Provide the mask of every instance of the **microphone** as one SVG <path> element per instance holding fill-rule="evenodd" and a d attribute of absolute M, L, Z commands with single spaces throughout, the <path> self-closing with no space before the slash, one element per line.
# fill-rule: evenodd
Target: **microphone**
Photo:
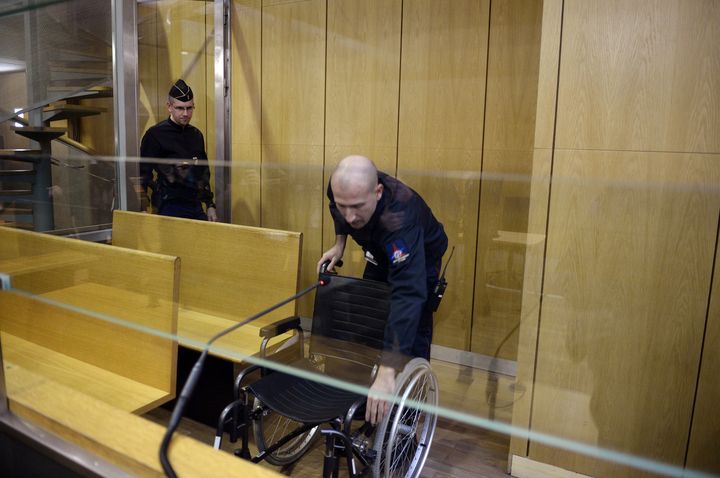
<path fill-rule="evenodd" d="M 201 374 L 203 366 L 211 345 L 217 340 L 223 336 L 273 311 L 282 306 L 303 296 L 317 288 L 329 284 L 331 280 L 330 274 L 325 272 L 329 261 L 320 266 L 322 270 L 319 281 L 303 290 L 284 300 L 238 323 L 219 332 L 208 340 L 200 356 L 193 367 L 178 398 L 161 444 L 159 452 L 161 464 L 166 475 L 171 478 L 176 478 L 177 476 L 169 461 L 167 453 L 172 436 L 179 425 L 184 409 L 192 394 Z"/>

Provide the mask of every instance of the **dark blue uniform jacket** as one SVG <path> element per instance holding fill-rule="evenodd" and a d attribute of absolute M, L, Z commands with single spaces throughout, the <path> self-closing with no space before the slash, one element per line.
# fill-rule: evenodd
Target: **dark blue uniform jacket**
<path fill-rule="evenodd" d="M 424 356 L 428 359 L 432 330 L 432 313 L 426 306 L 430 290 L 438 277 L 442 257 L 447 248 L 448 242 L 443 226 L 434 216 L 430 208 L 416 192 L 398 180 L 382 172 L 378 172 L 379 182 L 383 184 L 383 194 L 370 221 L 362 229 L 353 229 L 345 220 L 335 205 L 333 193 L 329 184 L 327 192 L 330 202 L 330 209 L 337 235 L 349 235 L 369 254 L 377 265 L 368 262 L 364 276 L 371 279 L 386 281 L 392 286 L 391 310 L 385 332 L 385 355 L 382 362 L 392 366 L 397 359 L 391 357 L 398 353 L 404 356 Z M 424 343 L 418 351 L 417 341 Z"/>

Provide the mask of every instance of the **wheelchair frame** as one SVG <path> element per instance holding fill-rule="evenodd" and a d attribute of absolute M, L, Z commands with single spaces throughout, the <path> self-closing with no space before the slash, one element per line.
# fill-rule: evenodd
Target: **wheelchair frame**
<path fill-rule="evenodd" d="M 365 476 L 371 473 L 373 477 L 418 477 L 429 452 L 437 421 L 435 408 L 438 404 L 437 380 L 427 360 L 414 357 L 396 377 L 396 388 L 390 411 L 376 427 L 366 422 L 352 431 L 354 418 L 366 401 L 366 397 L 342 391 L 346 401 L 354 400 L 345 413 L 334 418 L 308 422 L 297 421 L 265 406 L 262 400 L 253 395 L 252 385 L 241 386 L 250 374 L 259 370 L 262 377 L 267 376 L 267 370 L 259 365 L 249 366 L 237 376 L 234 386 L 235 400 L 224 409 L 219 418 L 214 447 L 220 448 L 223 433 L 227 429 L 231 443 L 241 440 L 241 447 L 235 450 L 235 455 L 256 463 L 265 460 L 272 464 L 281 466 L 290 464 L 301 458 L 311 447 L 319 433 L 325 436 L 323 477 L 338 477 L 340 462 L 345 460 L 350 478 Z M 264 338 L 260 356 L 264 356 L 269 339 L 294 329 L 298 333 L 300 352 L 304 354 L 304 336 L 298 317 L 292 317 L 263 328 L 260 333 Z M 268 440 L 269 428 L 276 425 L 283 429 L 282 436 Z M 249 434 L 252 426 L 258 453 L 252 456 L 249 446 Z M 329 424 L 327 428 L 320 427 Z"/>
<path fill-rule="evenodd" d="M 233 444 L 241 438 L 241 447 L 235 450 L 235 455 L 256 463 L 264 460 L 279 466 L 291 464 L 301 458 L 314 442 L 318 431 L 325 436 L 325 447 L 322 477 L 338 477 L 340 463 L 343 459 L 347 462 L 348 475 L 352 478 L 366 476 L 369 472 L 374 477 L 418 477 L 429 453 L 436 426 L 437 416 L 433 410 L 437 403 L 437 381 L 426 360 L 417 358 L 411 361 L 397 377 L 396 398 L 393 402 L 391 410 L 375 428 L 366 422 L 353 432 L 352 423 L 360 421 L 353 418 L 358 409 L 365 404 L 365 397 L 355 402 L 348 410 L 343 419 L 337 418 L 328 422 L 300 424 L 294 429 L 269 446 L 260 445 L 258 454 L 250 454 L 249 441 L 250 426 L 256 427 L 268 411 L 256 397 L 251 404 L 251 394 L 246 386 L 237 388 L 238 399 L 224 409 L 219 419 L 214 448 L 219 448 L 226 425 L 230 424 L 229 439 Z M 277 457 L 275 453 L 300 436 L 300 446 L 288 455 Z M 238 375 L 237 385 L 246 375 L 261 368 L 253 365 Z M 331 428 L 319 429 L 323 423 L 328 423 Z M 420 403 L 422 407 L 414 408 L 415 403 Z M 254 440 L 259 441 L 257 432 Z"/>

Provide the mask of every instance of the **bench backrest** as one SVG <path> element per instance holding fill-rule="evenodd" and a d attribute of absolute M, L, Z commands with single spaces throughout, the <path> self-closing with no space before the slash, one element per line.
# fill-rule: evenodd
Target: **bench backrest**
<path fill-rule="evenodd" d="M 16 291 L 3 292 L 0 301 L 0 329 L 22 339 L 150 386 L 174 393 L 177 344 L 171 337 L 177 330 L 177 301 L 180 263 L 179 258 L 4 227 L 0 227 L 0 272 L 8 274 Z"/>
<path fill-rule="evenodd" d="M 177 256 L 183 261 L 180 279 L 180 305 L 185 308 L 236 321 L 240 321 L 296 293 L 298 289 L 302 242 L 302 233 L 254 227 L 177 218 L 115 210 L 113 216 L 112 244 L 119 246 Z M 296 303 L 291 302 L 258 321 L 258 325 L 296 314 Z"/>

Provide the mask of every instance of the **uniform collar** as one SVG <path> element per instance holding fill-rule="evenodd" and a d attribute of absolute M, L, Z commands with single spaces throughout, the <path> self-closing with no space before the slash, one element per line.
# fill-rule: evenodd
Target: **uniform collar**
<path fill-rule="evenodd" d="M 174 122 L 171 118 L 169 115 L 166 121 L 170 126 L 178 130 L 182 131 L 188 127 L 191 125 L 189 123 L 187 126 L 183 126 Z"/>

